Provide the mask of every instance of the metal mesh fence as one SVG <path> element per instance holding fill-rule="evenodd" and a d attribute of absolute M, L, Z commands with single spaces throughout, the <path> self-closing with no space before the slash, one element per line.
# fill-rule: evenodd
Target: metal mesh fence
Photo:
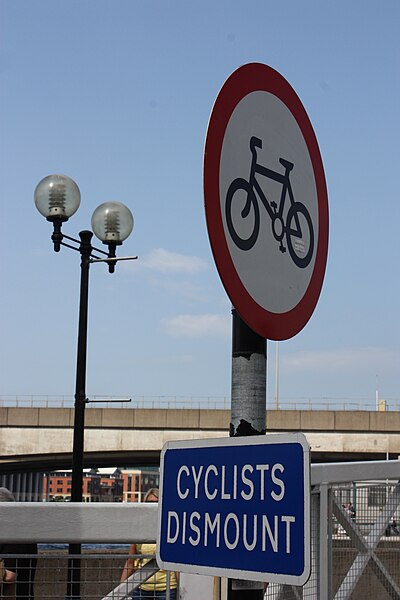
<path fill-rule="evenodd" d="M 265 593 L 265 600 L 319 600 L 318 585 L 318 580 L 317 575 L 319 571 L 320 556 L 319 539 L 320 524 L 319 519 L 319 509 L 320 503 L 319 490 L 314 490 L 311 496 L 311 576 L 307 583 L 301 587 L 291 585 L 273 584 L 269 584 Z"/>
<path fill-rule="evenodd" d="M 400 539 L 398 523 L 399 513 L 399 485 L 393 482 L 376 481 L 367 484 L 353 483 L 333 488 L 333 524 L 332 547 L 332 580 L 333 598 L 355 600 L 387 600 L 400 598 Z"/>
<path fill-rule="evenodd" d="M 154 557 L 147 555 L 140 555 L 130 556 L 117 550 L 111 550 L 106 553 L 83 553 L 80 557 L 74 576 L 71 577 L 71 558 L 66 551 L 43 551 L 36 555 L 2 555 L 7 572 L 16 574 L 15 582 L 3 580 L 0 584 L 0 598 L 32 600 L 39 599 L 64 600 L 69 597 L 70 588 L 67 579 L 79 579 L 78 589 L 82 598 L 101 600 L 121 600 L 132 597 L 133 590 L 140 594 L 141 587 L 146 588 L 146 597 L 151 599 L 155 590 L 164 592 L 172 600 L 174 593 L 171 587 L 169 574 L 164 574 L 160 581 L 158 568 L 155 563 Z M 142 562 L 140 569 L 133 575 L 121 583 L 120 579 L 127 558 Z"/>
<path fill-rule="evenodd" d="M 400 491 L 398 482 L 377 480 L 372 482 L 355 482 L 327 487 L 327 502 L 321 512 L 321 489 L 318 485 L 311 494 L 311 578 L 302 588 L 285 585 L 270 584 L 266 589 L 265 600 L 318 600 L 322 597 L 332 600 L 400 600 Z M 320 534 L 325 526 L 326 536 Z"/>

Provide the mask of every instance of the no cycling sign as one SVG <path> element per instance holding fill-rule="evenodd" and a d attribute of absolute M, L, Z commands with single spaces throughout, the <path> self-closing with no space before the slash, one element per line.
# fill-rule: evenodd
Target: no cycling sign
<path fill-rule="evenodd" d="M 251 63 L 241 67 L 228 78 L 218 95 L 211 115 L 206 139 L 204 161 L 204 188 L 207 228 L 216 265 L 227 294 L 243 319 L 256 332 L 267 339 L 284 340 L 296 335 L 310 319 L 319 298 L 325 272 L 328 244 L 328 201 L 323 165 L 316 137 L 304 107 L 292 87 L 277 71 L 263 64 Z"/>

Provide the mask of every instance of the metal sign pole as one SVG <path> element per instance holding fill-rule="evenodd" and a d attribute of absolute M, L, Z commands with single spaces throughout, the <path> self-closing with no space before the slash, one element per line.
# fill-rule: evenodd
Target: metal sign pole
<path fill-rule="evenodd" d="M 234 307 L 232 313 L 232 372 L 230 437 L 261 435 L 265 434 L 266 428 L 266 339 L 254 332 L 241 318 Z M 259 582 L 228 579 L 228 600 L 262 600 L 264 591 L 264 584 Z"/>

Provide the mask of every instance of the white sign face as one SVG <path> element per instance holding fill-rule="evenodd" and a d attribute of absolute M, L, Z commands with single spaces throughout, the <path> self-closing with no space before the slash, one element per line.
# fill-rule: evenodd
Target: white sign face
<path fill-rule="evenodd" d="M 270 93 L 258 91 L 247 95 L 236 107 L 229 121 L 222 148 L 220 170 L 220 200 L 226 238 L 231 256 L 241 281 L 255 301 L 265 309 L 274 313 L 284 313 L 293 309 L 303 297 L 310 282 L 315 260 L 314 238 L 318 238 L 318 200 L 312 165 L 303 136 L 297 122 L 284 103 Z M 247 201 L 249 189 L 253 199 L 249 212 L 244 218 L 242 213 Z M 302 236 L 291 234 L 298 217 Z M 281 158 L 294 166 L 290 169 L 281 164 Z M 244 182 L 239 183 L 240 178 L 249 183 L 244 190 Z M 256 145 L 251 143 L 255 136 L 259 140 Z M 254 242 L 248 249 L 242 249 L 246 242 L 250 245 Z M 265 273 L 265 277 L 260 277 L 260 272 Z M 254 234 L 254 240 L 249 241 Z"/>
<path fill-rule="evenodd" d="M 312 314 L 319 296 L 325 270 L 328 236 L 328 215 L 326 187 L 322 164 L 314 132 L 302 105 L 294 91 L 278 73 L 265 65 L 251 64 L 238 69 L 226 82 L 217 99 L 210 121 L 205 150 L 204 181 L 207 224 L 214 256 L 221 278 L 234 306 L 252 329 L 265 337 L 273 339 L 286 339 L 300 331 Z"/>

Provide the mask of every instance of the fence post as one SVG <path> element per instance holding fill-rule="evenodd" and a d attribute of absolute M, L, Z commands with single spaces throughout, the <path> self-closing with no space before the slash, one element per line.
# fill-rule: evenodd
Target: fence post
<path fill-rule="evenodd" d="M 318 596 L 320 600 L 330 600 L 331 596 L 331 580 L 332 538 L 332 509 L 330 499 L 331 492 L 328 483 L 322 483 L 320 486 L 319 527 L 319 594 Z"/>
<path fill-rule="evenodd" d="M 320 579 L 319 575 L 320 563 L 320 534 L 319 530 L 320 524 L 320 488 L 319 487 L 311 489 L 310 507 L 311 505 L 311 574 L 309 579 L 303 587 L 303 591 L 304 597 L 310 597 L 322 600 L 319 594 L 319 583 Z"/>

